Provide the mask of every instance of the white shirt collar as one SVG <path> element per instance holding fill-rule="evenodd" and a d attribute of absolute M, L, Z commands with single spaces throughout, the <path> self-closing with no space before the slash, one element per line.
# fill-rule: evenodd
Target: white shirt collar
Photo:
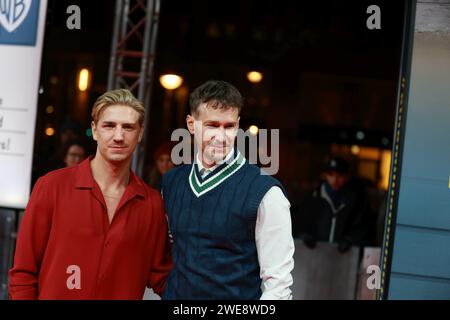
<path fill-rule="evenodd" d="M 219 166 L 225 162 L 229 161 L 233 156 L 234 154 L 234 146 L 223 160 L 216 163 L 213 167 L 207 168 L 206 168 L 203 166 L 199 156 L 200 153 L 198 151 L 196 157 L 196 162 L 200 173 L 203 179 L 206 175 L 213 171 Z"/>

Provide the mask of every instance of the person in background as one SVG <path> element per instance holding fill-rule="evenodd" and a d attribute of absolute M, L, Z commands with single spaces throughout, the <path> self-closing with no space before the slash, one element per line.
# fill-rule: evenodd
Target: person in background
<path fill-rule="evenodd" d="M 71 143 L 76 143 L 83 147 L 85 151 L 85 158 L 86 156 L 86 147 L 81 143 L 82 135 L 82 128 L 81 124 L 77 121 L 69 119 L 66 119 L 61 126 L 59 137 L 59 143 L 56 147 L 56 149 L 52 155 L 46 160 L 46 165 L 45 172 L 42 172 L 42 175 L 50 171 L 57 169 L 62 168 L 66 166 L 65 159 L 69 148 Z"/>
<path fill-rule="evenodd" d="M 314 248 L 318 241 L 323 242 L 334 243 L 338 245 L 338 250 L 343 253 L 349 250 L 353 245 L 358 246 L 363 245 L 363 240 L 367 232 L 365 221 L 365 216 L 367 215 L 368 205 L 367 199 L 363 190 L 354 190 L 355 183 L 350 183 L 350 168 L 348 162 L 341 158 L 336 157 L 331 159 L 328 163 L 324 174 L 325 178 L 315 190 L 305 200 L 300 209 L 300 236 L 307 247 Z"/>
<path fill-rule="evenodd" d="M 85 146 L 83 142 L 79 140 L 72 140 L 68 142 L 67 142 L 64 148 L 64 156 L 63 160 L 65 167 L 71 167 L 77 165 L 83 161 L 86 157 L 87 155 L 87 151 Z"/>
<path fill-rule="evenodd" d="M 62 168 L 66 166 L 64 159 L 67 152 L 67 145 L 72 141 L 78 141 L 82 139 L 82 126 L 78 121 L 68 118 L 67 118 L 62 122 L 61 126 L 57 132 L 57 139 L 48 141 L 40 148 L 35 148 L 35 153 L 33 157 L 32 182 L 32 187 L 35 184 L 39 177 L 40 177 L 51 171 Z"/>
<path fill-rule="evenodd" d="M 154 166 L 150 170 L 149 177 L 147 181 L 150 186 L 160 191 L 161 186 L 162 176 L 171 169 L 175 166 L 171 159 L 171 151 L 173 147 L 173 143 L 162 143 L 156 150 L 153 157 L 154 161 Z"/>

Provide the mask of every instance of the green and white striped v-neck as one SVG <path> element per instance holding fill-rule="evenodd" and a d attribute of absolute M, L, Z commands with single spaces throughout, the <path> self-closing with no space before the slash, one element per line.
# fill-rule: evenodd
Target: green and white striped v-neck
<path fill-rule="evenodd" d="M 237 151 L 232 161 L 226 162 L 222 164 L 215 169 L 213 171 L 203 178 L 202 177 L 198 168 L 198 165 L 195 161 L 192 167 L 189 176 L 189 183 L 192 190 L 195 195 L 199 197 L 218 186 L 236 172 L 244 165 L 246 160 L 242 154 L 238 151 Z"/>

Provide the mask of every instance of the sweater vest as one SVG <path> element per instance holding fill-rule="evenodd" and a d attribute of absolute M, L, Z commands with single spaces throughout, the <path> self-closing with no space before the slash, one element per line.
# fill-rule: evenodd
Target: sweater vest
<path fill-rule="evenodd" d="M 261 281 L 255 237 L 255 230 L 258 208 L 264 196 L 271 187 L 277 186 L 284 190 L 279 182 L 271 176 L 263 175 L 258 167 L 250 163 L 237 151 L 231 162 L 222 164 L 211 173 L 202 179 L 196 163 L 174 168 L 163 176 L 162 191 L 172 239 L 172 254 L 174 266 L 169 276 L 163 299 L 218 299 L 222 300 L 235 299 L 259 299 L 261 295 Z"/>

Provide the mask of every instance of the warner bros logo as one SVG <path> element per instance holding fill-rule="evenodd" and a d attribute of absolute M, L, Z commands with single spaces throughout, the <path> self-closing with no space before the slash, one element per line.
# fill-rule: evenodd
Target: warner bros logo
<path fill-rule="evenodd" d="M 39 11 L 39 4 L 40 0 L 0 0 L 0 45 L 4 44 L 15 45 L 23 45 L 34 46 L 36 41 L 37 26 Z"/>

